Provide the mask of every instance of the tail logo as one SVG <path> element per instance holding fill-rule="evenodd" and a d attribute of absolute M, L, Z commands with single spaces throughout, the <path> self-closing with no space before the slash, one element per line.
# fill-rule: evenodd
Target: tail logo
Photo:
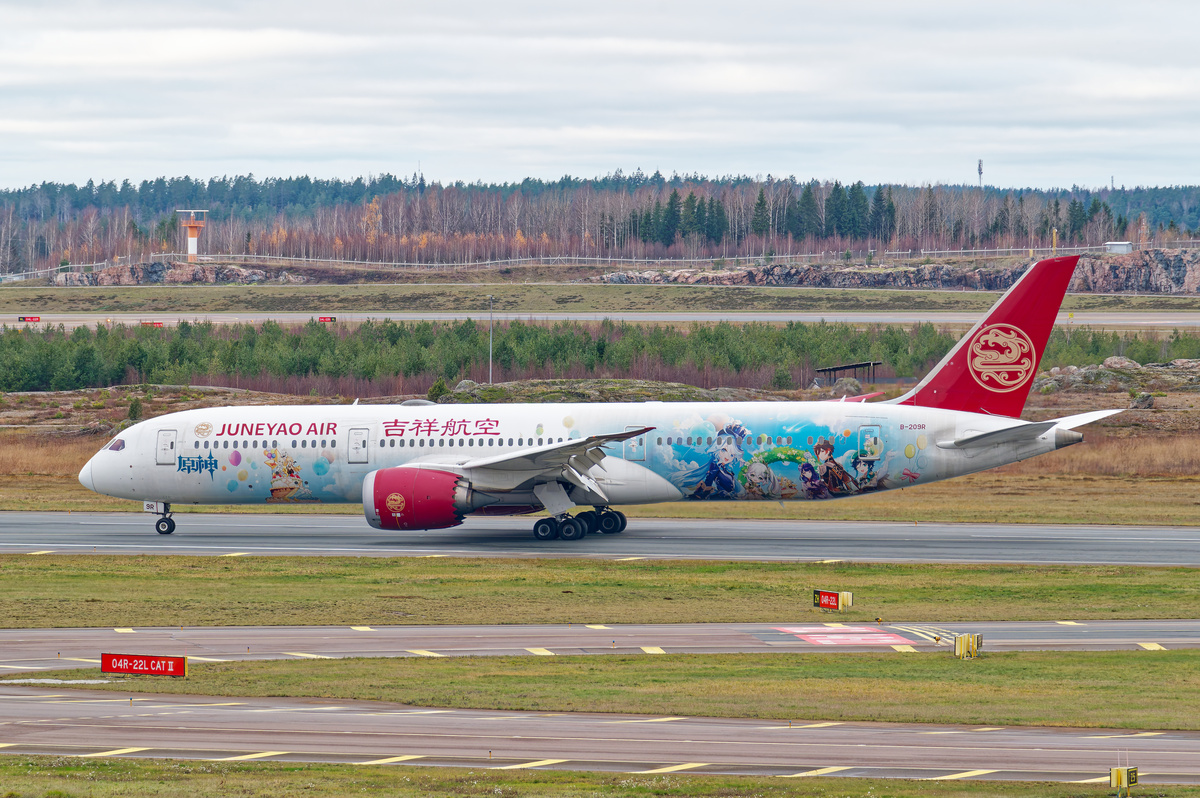
<path fill-rule="evenodd" d="M 1036 359 L 1033 343 L 1024 331 L 1010 324 L 993 324 L 982 328 L 973 339 L 968 348 L 968 369 L 978 384 L 989 390 L 1002 393 L 1012 391 L 1024 385 L 1034 374 Z"/>
<path fill-rule="evenodd" d="M 394 515 L 398 515 L 402 513 L 406 504 L 404 496 L 399 493 L 392 493 L 387 496 L 385 500 L 385 505 L 390 512 Z"/>

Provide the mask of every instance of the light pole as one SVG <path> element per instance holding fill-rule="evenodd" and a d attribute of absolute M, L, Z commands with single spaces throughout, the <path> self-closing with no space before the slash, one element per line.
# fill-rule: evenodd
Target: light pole
<path fill-rule="evenodd" d="M 493 384 L 493 295 L 488 295 L 489 303 L 489 385 Z"/>

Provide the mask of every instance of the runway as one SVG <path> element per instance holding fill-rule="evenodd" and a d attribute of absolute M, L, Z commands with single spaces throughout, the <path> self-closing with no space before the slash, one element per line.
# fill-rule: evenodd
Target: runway
<path fill-rule="evenodd" d="M 495 312 L 492 317 L 495 321 L 618 321 L 667 324 L 734 322 L 789 323 L 842 322 L 861 325 L 888 324 L 907 325 L 928 322 L 941 326 L 970 326 L 978 321 L 984 311 L 825 311 L 821 312 L 757 311 L 681 311 L 677 312 L 609 311 L 552 312 L 539 310 L 535 312 Z M 473 320 L 486 323 L 489 317 L 486 310 L 397 312 L 393 311 L 350 312 L 316 309 L 311 311 L 160 312 L 132 313 L 77 312 L 40 314 L 34 326 L 61 325 L 68 329 L 102 323 L 107 324 L 176 326 L 180 321 L 209 322 L 219 325 L 246 323 L 257 324 L 270 320 L 283 324 L 303 324 L 322 316 L 334 316 L 338 323 L 358 324 L 365 321 L 390 319 L 399 322 Z M 1157 310 L 1153 311 L 1073 311 L 1060 313 L 1055 323 L 1102 328 L 1150 328 L 1167 329 L 1200 327 L 1200 311 L 1180 310 Z M 23 326 L 18 317 L 38 313 L 33 307 L 19 313 L 7 313 L 0 317 L 0 324 Z"/>
<path fill-rule="evenodd" d="M 176 515 L 178 529 L 172 536 L 155 535 L 150 514 L 13 512 L 0 514 L 0 553 L 15 553 L 282 556 L 358 556 L 579 557 L 622 560 L 643 559 L 710 559 L 744 561 L 843 561 L 977 563 L 1014 562 L 1038 564 L 1200 565 L 1200 529 L 1187 527 L 964 524 L 820 521 L 763 521 L 631 519 L 627 530 L 621 535 L 590 535 L 580 541 L 534 541 L 529 519 L 468 519 L 462 526 L 447 530 L 405 533 L 373 531 L 360 516 L 187 513 Z"/>
<path fill-rule="evenodd" d="M 391 657 L 647 655 L 718 653 L 832 653 L 852 651 L 948 652 L 955 634 L 982 633 L 985 651 L 1058 650 L 1126 650 L 1151 651 L 1200 648 L 1200 620 L 1161 620 L 925 623 L 921 622 L 851 623 L 783 620 L 775 623 L 476 625 L 457 626 L 173 627 L 143 628 L 25 629 L 0 630 L 0 674 L 10 676 L 59 669 L 97 667 L 100 653 L 185 656 L 198 663 L 275 659 L 323 659 L 347 657 Z"/>
<path fill-rule="evenodd" d="M 184 697 L 0 686 L 0 749 L 6 754 L 187 759 L 217 761 L 284 761 L 467 766 L 504 769 L 571 769 L 648 774 L 675 773 L 719 773 L 801 778 L 824 775 L 965 780 L 988 779 L 1106 783 L 1116 749 L 1126 751 L 1144 783 L 1200 783 L 1200 734 L 1189 732 L 822 722 L 800 719 L 730 719 L 612 715 L 584 713 L 550 714 L 421 708 L 377 702 L 310 699 Z"/>

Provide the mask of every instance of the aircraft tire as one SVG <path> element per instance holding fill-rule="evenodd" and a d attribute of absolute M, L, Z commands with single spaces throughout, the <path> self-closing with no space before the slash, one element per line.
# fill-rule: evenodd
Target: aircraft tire
<path fill-rule="evenodd" d="M 619 519 L 620 524 L 618 530 L 617 528 L 617 533 L 623 532 L 626 528 L 628 523 L 627 517 L 623 513 L 619 512 L 615 512 Z"/>
<path fill-rule="evenodd" d="M 586 527 L 574 518 L 568 518 L 559 523 L 559 536 L 563 539 L 572 541 L 581 539 L 587 534 Z"/>
<path fill-rule="evenodd" d="M 543 518 L 534 523 L 533 532 L 535 539 L 540 540 L 551 540 L 559 537 L 560 531 L 559 525 L 556 519 L 552 518 Z"/>
<path fill-rule="evenodd" d="M 621 531 L 621 521 L 616 512 L 608 511 L 600 514 L 598 520 L 599 531 L 604 534 L 616 534 Z"/>
<path fill-rule="evenodd" d="M 156 532 L 161 535 L 169 535 L 173 533 L 176 525 L 173 519 L 164 517 L 157 520 L 155 526 Z"/>
<path fill-rule="evenodd" d="M 599 513 L 593 510 L 589 510 L 581 513 L 575 516 L 575 520 L 583 524 L 587 534 L 594 534 L 601 531 L 599 527 Z"/>

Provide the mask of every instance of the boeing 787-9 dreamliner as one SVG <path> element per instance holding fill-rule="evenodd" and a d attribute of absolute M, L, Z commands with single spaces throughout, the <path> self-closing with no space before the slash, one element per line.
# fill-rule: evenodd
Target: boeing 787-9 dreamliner
<path fill-rule="evenodd" d="M 78 478 L 87 489 L 112 496 L 142 501 L 161 535 L 175 531 L 172 505 L 249 504 L 287 506 L 362 503 L 367 523 L 381 530 L 425 530 L 455 527 L 468 515 L 514 515 L 546 511 L 532 524 L 535 538 L 576 540 L 589 533 L 620 533 L 627 524 L 619 506 L 680 501 L 821 501 L 920 485 L 1016 462 L 1082 441 L 1076 428 L 1120 411 L 1104 410 L 1033 423 L 1019 419 L 1078 257 L 1060 257 L 1036 262 L 913 390 L 891 401 L 865 402 L 863 396 L 812 402 L 747 402 L 461 405 L 412 400 L 396 405 L 340 405 L 241 407 L 190 410 L 144 421 L 121 432 L 84 466 Z"/>

